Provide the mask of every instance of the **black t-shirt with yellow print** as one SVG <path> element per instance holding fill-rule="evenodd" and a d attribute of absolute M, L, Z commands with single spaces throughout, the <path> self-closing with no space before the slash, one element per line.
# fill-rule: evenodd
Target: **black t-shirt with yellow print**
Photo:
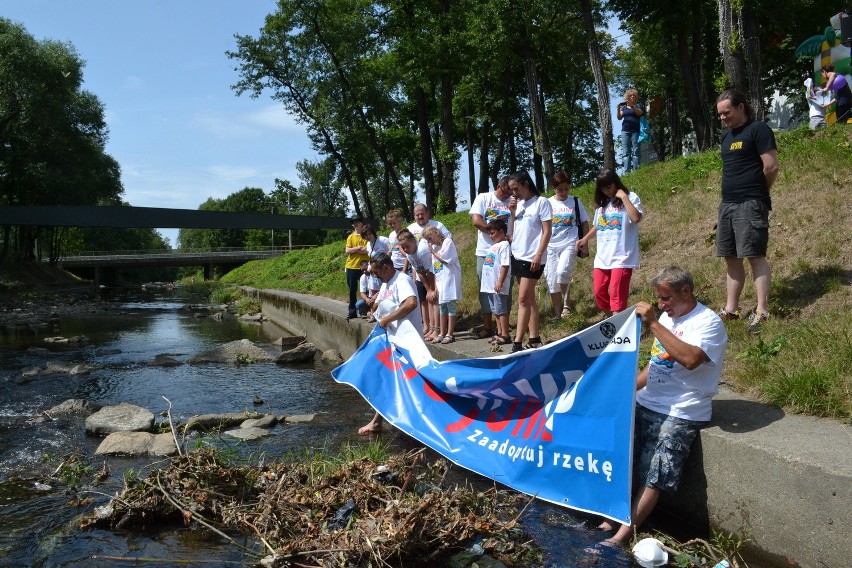
<path fill-rule="evenodd" d="M 769 203 L 769 194 L 764 173 L 761 155 L 777 148 L 774 134 L 769 126 L 762 122 L 751 120 L 742 126 L 724 131 L 721 138 L 721 155 L 723 164 L 722 181 L 722 202 L 739 203 L 752 200 L 762 200 Z"/>

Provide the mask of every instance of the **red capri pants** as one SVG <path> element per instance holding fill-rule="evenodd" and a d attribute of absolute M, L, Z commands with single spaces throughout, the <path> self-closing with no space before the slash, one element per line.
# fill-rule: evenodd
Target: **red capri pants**
<path fill-rule="evenodd" d="M 595 298 L 598 308 L 604 311 L 619 312 L 627 308 L 630 282 L 633 269 L 629 268 L 601 269 L 595 268 L 593 273 Z"/>

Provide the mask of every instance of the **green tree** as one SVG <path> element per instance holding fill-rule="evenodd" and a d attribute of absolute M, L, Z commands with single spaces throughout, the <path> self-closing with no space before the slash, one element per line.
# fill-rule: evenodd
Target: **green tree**
<path fill-rule="evenodd" d="M 104 151 L 108 135 L 102 105 L 95 95 L 81 89 L 83 64 L 72 45 L 49 40 L 38 42 L 21 26 L 0 17 L 0 205 L 92 205 L 103 199 L 118 199 L 123 192 L 118 163 Z M 3 226 L 0 259 L 29 260 L 47 255 L 54 260 L 62 251 L 42 246 L 45 242 L 55 244 L 59 242 L 43 228 Z"/>

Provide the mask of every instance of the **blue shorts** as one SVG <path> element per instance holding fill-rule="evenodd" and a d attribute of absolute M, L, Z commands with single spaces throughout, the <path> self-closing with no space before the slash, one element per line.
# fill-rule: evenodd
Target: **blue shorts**
<path fill-rule="evenodd" d="M 675 492 L 679 484 L 684 464 L 689 454 L 692 443 L 704 422 L 697 422 L 658 413 L 637 404 L 635 412 L 634 451 L 634 487 L 641 485 L 669 493 Z"/>
<path fill-rule="evenodd" d="M 508 314 L 510 310 L 510 296 L 507 294 L 487 293 L 489 303 L 491 311 L 495 316 L 502 316 Z"/>
<path fill-rule="evenodd" d="M 457 300 L 450 300 L 450 301 L 439 303 L 439 316 L 447 315 L 453 317 L 457 316 Z"/>

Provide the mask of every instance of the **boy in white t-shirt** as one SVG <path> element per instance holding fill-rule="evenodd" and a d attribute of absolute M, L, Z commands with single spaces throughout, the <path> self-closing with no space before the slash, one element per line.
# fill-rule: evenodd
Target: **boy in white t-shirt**
<path fill-rule="evenodd" d="M 480 292 L 488 295 L 490 308 L 496 322 L 497 334 L 489 341 L 494 345 L 503 345 L 512 343 L 509 324 L 510 301 L 511 263 L 510 245 L 507 239 L 507 223 L 501 219 L 495 219 L 487 223 L 487 231 L 493 243 L 486 251 L 482 268 L 481 286 Z"/>
<path fill-rule="evenodd" d="M 429 250 L 433 258 L 432 270 L 435 275 L 439 312 L 439 335 L 433 339 L 432 343 L 448 344 L 455 341 L 454 335 L 457 319 L 457 301 L 462 299 L 462 274 L 456 246 L 452 238 L 446 237 L 435 227 L 427 226 L 423 232 L 423 239 L 430 244 Z"/>

